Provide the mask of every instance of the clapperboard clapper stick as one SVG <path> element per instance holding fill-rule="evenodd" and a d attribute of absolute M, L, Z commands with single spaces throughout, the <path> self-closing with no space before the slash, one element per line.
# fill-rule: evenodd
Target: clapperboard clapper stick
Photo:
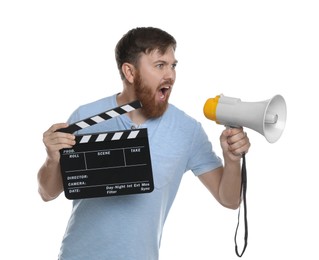
<path fill-rule="evenodd" d="M 152 192 L 154 188 L 152 169 L 147 129 L 145 128 L 138 128 L 140 129 L 105 132 L 88 134 L 77 134 L 75 139 L 76 143 L 73 147 L 60 150 L 61 157 L 60 162 L 64 191 L 66 198 L 71 199 L 80 199 L 111 196 L 126 195 Z M 74 133 L 77 131 L 132 111 L 141 107 L 140 101 L 134 101 L 83 120 L 70 125 L 66 128 L 60 129 L 58 131 L 69 133 Z"/>

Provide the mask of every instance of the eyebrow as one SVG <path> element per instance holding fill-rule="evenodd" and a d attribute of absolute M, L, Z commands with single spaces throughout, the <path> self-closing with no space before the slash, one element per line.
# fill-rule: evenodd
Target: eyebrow
<path fill-rule="evenodd" d="M 160 63 L 169 64 L 169 62 L 162 60 L 157 60 L 153 63 Z M 175 64 L 179 63 L 178 62 L 178 60 L 176 60 L 172 63 Z"/>

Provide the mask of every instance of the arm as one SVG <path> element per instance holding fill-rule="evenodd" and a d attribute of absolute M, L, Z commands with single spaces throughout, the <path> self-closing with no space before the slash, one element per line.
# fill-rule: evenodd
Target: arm
<path fill-rule="evenodd" d="M 241 153 L 247 153 L 250 146 L 249 140 L 246 134 L 244 133 L 242 128 L 230 128 L 223 131 L 220 138 L 220 141 L 223 152 L 224 162 L 224 166 L 211 171 L 199 176 L 199 178 L 216 199 L 219 203 L 228 208 L 235 209 L 239 207 L 241 198 L 240 194 L 241 184 Z"/>
<path fill-rule="evenodd" d="M 43 135 L 43 141 L 46 148 L 47 154 L 46 160 L 39 170 L 37 175 L 38 179 L 38 190 L 41 197 L 44 201 L 49 201 L 55 199 L 63 190 L 63 185 L 62 180 L 59 159 L 60 161 L 60 154 L 59 150 L 63 148 L 68 148 L 72 147 L 75 143 L 75 136 L 72 134 L 64 133 L 60 132 L 56 132 L 56 130 L 67 127 L 69 125 L 65 123 L 59 123 L 51 126 Z"/>

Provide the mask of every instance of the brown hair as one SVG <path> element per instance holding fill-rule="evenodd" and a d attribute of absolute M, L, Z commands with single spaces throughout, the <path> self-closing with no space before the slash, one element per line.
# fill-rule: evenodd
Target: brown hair
<path fill-rule="evenodd" d="M 176 41 L 173 36 L 162 30 L 157 28 L 151 27 L 137 27 L 127 32 L 119 41 L 116 46 L 115 51 L 115 56 L 117 64 L 121 76 L 121 80 L 125 78 L 121 68 L 124 63 L 127 62 L 136 66 L 138 65 L 138 61 L 141 53 L 147 54 L 157 49 L 162 55 L 166 52 L 169 47 L 173 47 L 174 51 L 176 48 Z"/>

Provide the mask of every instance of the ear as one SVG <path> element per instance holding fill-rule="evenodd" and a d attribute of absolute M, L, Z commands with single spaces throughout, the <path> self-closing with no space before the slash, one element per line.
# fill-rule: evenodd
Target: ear
<path fill-rule="evenodd" d="M 122 71 L 127 81 L 132 84 L 134 81 L 134 76 L 135 68 L 132 64 L 128 63 L 123 63 L 122 67 Z"/>

